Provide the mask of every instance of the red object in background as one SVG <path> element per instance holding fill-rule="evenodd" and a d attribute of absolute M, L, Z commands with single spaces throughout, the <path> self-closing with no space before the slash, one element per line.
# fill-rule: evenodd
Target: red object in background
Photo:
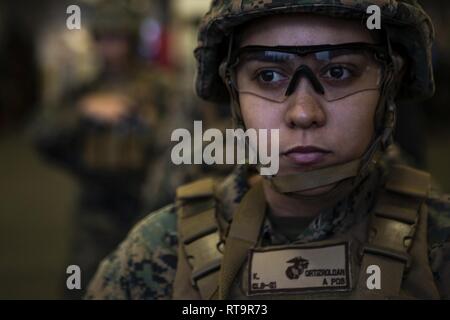
<path fill-rule="evenodd" d="M 172 65 L 170 58 L 170 50 L 169 46 L 170 38 L 169 34 L 168 29 L 157 20 L 153 18 L 149 18 L 144 20 L 141 26 L 140 31 L 140 42 L 139 51 L 141 56 L 148 61 L 159 66 L 164 67 L 171 67 Z"/>
<path fill-rule="evenodd" d="M 165 27 L 163 27 L 161 31 L 160 42 L 160 47 L 156 60 L 159 65 L 166 67 L 171 67 L 170 54 L 169 55 L 170 49 L 170 37 L 169 33 Z"/>

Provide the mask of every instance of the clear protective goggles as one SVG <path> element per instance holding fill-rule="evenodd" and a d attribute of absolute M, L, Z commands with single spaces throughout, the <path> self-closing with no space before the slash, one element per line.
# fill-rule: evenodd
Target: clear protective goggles
<path fill-rule="evenodd" d="M 248 46 L 238 49 L 231 58 L 229 71 L 232 85 L 239 94 L 251 94 L 275 102 L 281 103 L 286 101 L 297 89 L 302 81 L 307 79 L 316 93 L 329 102 L 336 101 L 361 92 L 372 90 L 379 90 L 383 82 L 383 75 L 388 61 L 388 55 L 384 46 L 364 43 L 347 43 L 349 44 L 309 46 L 279 46 L 275 47 L 259 46 Z"/>

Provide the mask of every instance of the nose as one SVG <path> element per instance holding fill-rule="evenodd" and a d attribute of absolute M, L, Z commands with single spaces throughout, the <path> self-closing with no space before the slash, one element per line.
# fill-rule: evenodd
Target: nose
<path fill-rule="evenodd" d="M 314 93 L 314 90 L 309 82 L 306 78 L 303 78 L 297 88 L 295 92 L 291 95 L 287 101 L 288 105 L 285 115 L 285 120 L 289 128 L 299 128 L 304 129 L 321 127 L 325 125 L 326 121 L 326 115 L 323 106 Z"/>

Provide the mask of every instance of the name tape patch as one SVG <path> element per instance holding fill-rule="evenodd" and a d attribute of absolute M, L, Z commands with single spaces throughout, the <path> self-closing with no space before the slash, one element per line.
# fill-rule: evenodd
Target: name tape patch
<path fill-rule="evenodd" d="M 297 293 L 307 291 L 347 291 L 351 289 L 348 244 L 346 243 L 340 243 L 326 246 L 316 247 L 293 247 L 277 249 L 254 249 L 249 252 L 249 272 L 248 276 L 249 282 L 248 290 L 249 295 L 281 293 Z"/>

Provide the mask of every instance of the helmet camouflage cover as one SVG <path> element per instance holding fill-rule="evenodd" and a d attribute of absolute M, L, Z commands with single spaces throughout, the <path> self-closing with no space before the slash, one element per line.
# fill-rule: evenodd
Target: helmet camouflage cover
<path fill-rule="evenodd" d="M 400 51 L 408 63 L 408 69 L 400 88 L 398 98 L 412 100 L 423 100 L 432 96 L 435 91 L 431 60 L 431 49 L 434 38 L 434 29 L 430 18 L 423 10 L 416 0 L 275 0 L 213 0 L 210 10 L 203 19 L 199 31 L 199 45 L 195 51 L 195 55 L 198 62 L 196 85 L 197 94 L 203 99 L 215 102 L 223 102 L 228 100 L 228 94 L 225 85 L 219 75 L 219 66 L 226 57 L 228 38 L 235 28 L 254 19 L 270 15 L 292 13 L 311 13 L 345 19 L 352 19 L 364 21 L 368 18 L 367 9 L 369 5 L 377 5 L 381 8 L 382 27 L 388 34 L 392 46 Z"/>

